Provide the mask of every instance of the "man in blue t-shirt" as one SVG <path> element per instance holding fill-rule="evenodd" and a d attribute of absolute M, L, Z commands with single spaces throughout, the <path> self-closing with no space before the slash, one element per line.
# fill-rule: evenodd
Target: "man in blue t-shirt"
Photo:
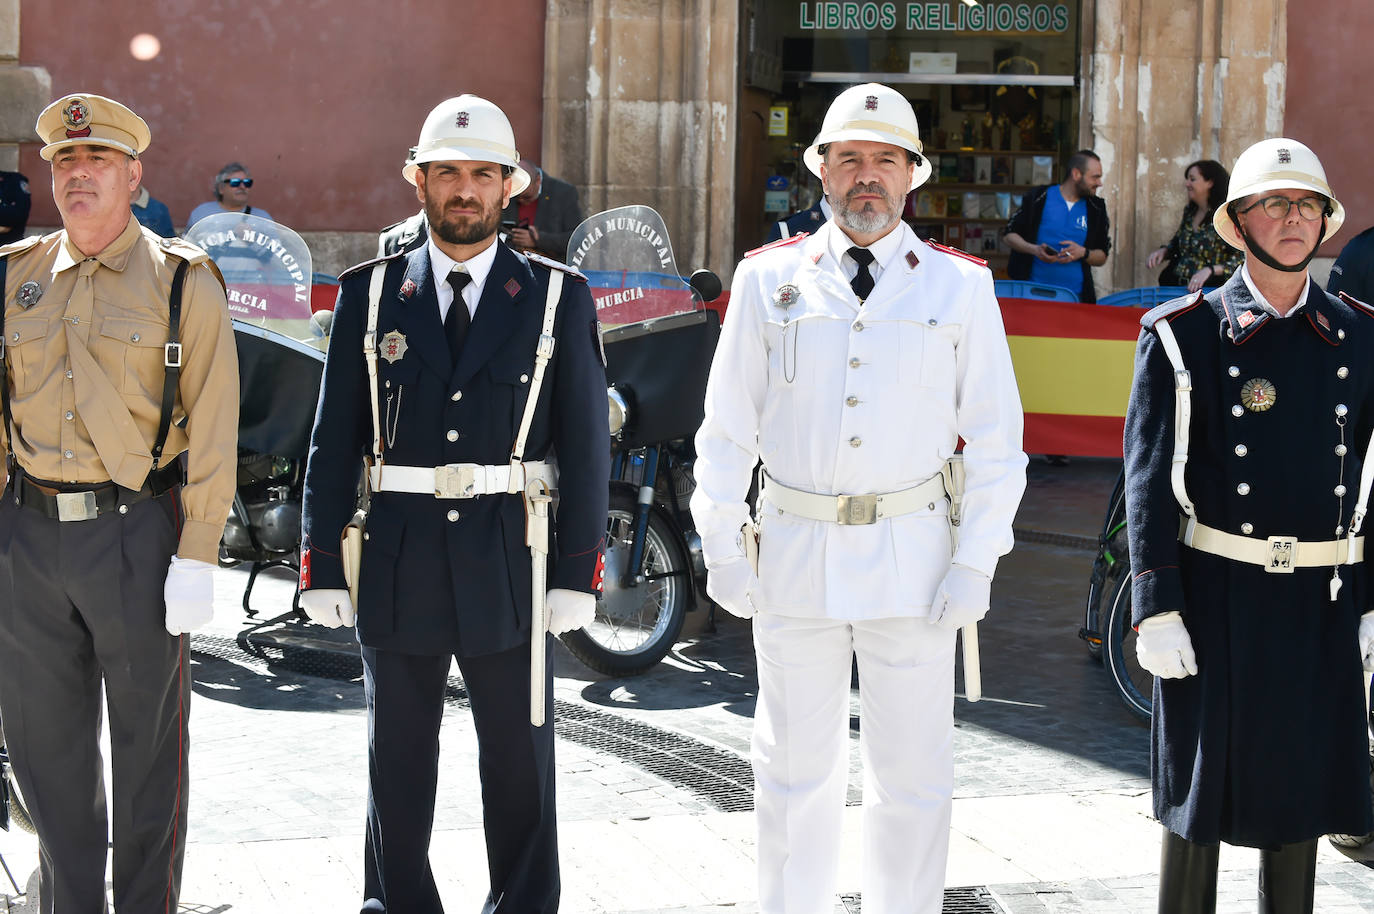
<path fill-rule="evenodd" d="M 1088 267 L 1104 265 L 1110 245 L 1105 204 L 1096 194 L 1102 183 L 1102 163 L 1091 150 L 1080 150 L 1070 157 L 1065 168 L 1066 176 L 1062 183 L 1034 189 L 1025 196 L 1021 209 L 1013 216 L 1003 234 L 1012 252 L 1007 271 L 1011 277 L 1062 286 L 1073 291 L 1081 301 L 1094 302 L 1096 297 Z"/>

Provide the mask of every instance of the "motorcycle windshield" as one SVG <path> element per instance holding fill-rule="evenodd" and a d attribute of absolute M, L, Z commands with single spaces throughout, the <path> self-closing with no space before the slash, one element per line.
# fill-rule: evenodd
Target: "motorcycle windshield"
<path fill-rule="evenodd" d="M 661 216 L 650 206 L 632 205 L 601 212 L 583 221 L 574 231 L 569 242 L 567 262 L 587 276 L 599 320 L 605 329 L 622 325 L 701 309 L 701 304 L 697 295 L 678 272 L 667 230 Z"/>
<path fill-rule="evenodd" d="M 303 239 L 289 228 L 259 216 L 240 213 L 221 213 L 199 220 L 185 235 L 186 239 L 201 247 L 214 259 L 226 281 L 229 315 L 236 322 L 262 328 L 322 351 L 328 346 L 325 329 L 311 317 L 312 258 Z"/>

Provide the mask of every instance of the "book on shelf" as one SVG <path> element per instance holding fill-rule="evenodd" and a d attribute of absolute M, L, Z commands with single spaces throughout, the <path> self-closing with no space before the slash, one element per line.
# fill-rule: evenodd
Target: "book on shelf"
<path fill-rule="evenodd" d="M 938 191 L 931 191 L 931 210 L 930 215 L 933 217 L 944 218 L 947 214 L 947 196 L 944 192 Z"/>
<path fill-rule="evenodd" d="M 957 192 L 947 194 L 946 207 L 947 215 L 951 217 L 956 217 L 964 215 L 963 210 L 963 195 Z"/>
<path fill-rule="evenodd" d="M 1007 156 L 998 156 L 993 159 L 992 166 L 992 174 L 991 183 L 996 184 L 1007 184 L 1011 183 L 1012 173 L 1011 158 Z"/>
<path fill-rule="evenodd" d="M 1033 164 L 1030 157 L 1026 156 L 1013 157 L 1013 184 L 1026 185 L 1032 184 L 1033 170 Z"/>
<path fill-rule="evenodd" d="M 984 184 L 992 183 L 992 156 L 975 156 L 975 183 Z"/>
<path fill-rule="evenodd" d="M 962 242 L 962 224 L 957 223 L 946 226 L 945 237 L 945 242 L 948 246 L 957 248 L 961 246 Z"/>
<path fill-rule="evenodd" d="M 980 218 L 987 219 L 994 219 L 999 218 L 998 209 L 998 194 L 988 192 L 984 192 L 979 195 L 980 204 L 979 209 Z"/>
<path fill-rule="evenodd" d="M 959 169 L 958 156 L 954 155 L 944 155 L 940 157 L 939 168 L 939 181 L 942 183 L 957 183 L 959 179 Z"/>
<path fill-rule="evenodd" d="M 1052 183 L 1053 158 L 1049 156 L 1037 156 L 1030 157 L 1033 164 L 1032 171 L 1032 183 L 1039 184 L 1047 184 Z"/>
<path fill-rule="evenodd" d="M 923 218 L 930 217 L 933 213 L 932 192 L 928 190 L 920 190 L 917 195 L 913 215 L 918 218 Z"/>
<path fill-rule="evenodd" d="M 967 191 L 963 193 L 962 212 L 965 218 L 974 219 L 981 218 L 981 196 L 979 192 L 975 191 Z"/>
<path fill-rule="evenodd" d="M 984 231 L 981 226 L 966 224 L 964 227 L 964 244 L 963 249 L 969 253 L 978 254 L 982 252 L 983 248 L 983 239 Z"/>
<path fill-rule="evenodd" d="M 1013 195 L 1009 192 L 998 192 L 996 195 L 997 218 L 1004 219 L 1010 219 L 1012 210 L 1012 199 Z"/>
<path fill-rule="evenodd" d="M 971 155 L 960 155 L 958 158 L 958 182 L 966 184 L 976 183 L 975 157 Z"/>

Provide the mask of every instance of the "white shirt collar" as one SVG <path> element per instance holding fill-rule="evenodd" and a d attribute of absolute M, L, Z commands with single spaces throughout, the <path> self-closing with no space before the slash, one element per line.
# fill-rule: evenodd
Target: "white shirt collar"
<path fill-rule="evenodd" d="M 452 288 L 447 283 L 448 274 L 456 267 L 461 266 L 471 277 L 471 282 L 463 289 L 463 298 L 468 308 L 470 317 L 474 316 L 487 277 L 493 266 L 497 248 L 496 237 L 484 250 L 461 264 L 450 257 L 438 247 L 431 236 L 428 241 L 428 247 L 441 321 L 445 318 L 453 298 Z"/>
<path fill-rule="evenodd" d="M 899 218 L 894 224 L 892 229 L 868 247 L 875 259 L 868 269 L 875 282 L 896 255 L 902 239 L 902 222 Z M 854 241 L 845 234 L 836 220 L 832 220 L 834 228 L 829 240 L 829 251 L 841 268 L 847 278 L 852 280 L 858 271 L 857 262 L 847 256 L 848 250 L 855 245 Z"/>
<path fill-rule="evenodd" d="M 1304 306 L 1306 299 L 1306 291 L 1311 282 L 1309 273 L 1304 270 L 1304 290 L 1295 306 L 1282 316 L 1275 307 L 1264 297 L 1255 284 L 1249 270 L 1248 271 L 1248 261 L 1242 263 L 1240 273 L 1254 300 L 1262 309 L 1271 315 L 1278 318 L 1288 317 L 1293 315 Z"/>

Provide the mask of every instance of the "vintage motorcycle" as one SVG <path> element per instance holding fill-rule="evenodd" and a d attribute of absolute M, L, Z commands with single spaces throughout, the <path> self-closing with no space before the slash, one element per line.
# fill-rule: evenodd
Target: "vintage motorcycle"
<path fill-rule="evenodd" d="M 229 309 L 238 353 L 240 394 L 237 488 L 221 542 L 220 561 L 225 566 L 251 563 L 242 603 L 247 616 L 257 615 L 249 600 L 259 573 L 274 566 L 299 570 L 302 488 L 307 450 L 320 383 L 332 311 L 311 312 L 312 260 L 305 242 L 291 229 L 257 216 L 226 212 L 202 219 L 185 236 L 210 254 L 226 279 Z"/>
<path fill-rule="evenodd" d="M 601 324 L 607 368 L 612 457 L 603 594 L 591 625 L 561 636 L 570 651 L 592 669 L 614 676 L 635 675 L 657 665 L 677 641 L 687 611 L 705 599 L 703 558 L 687 503 L 695 487 L 691 466 L 695 456 L 691 439 L 702 420 L 705 385 L 720 326 L 719 313 L 703 307 L 721 294 L 720 280 L 708 270 L 699 270 L 687 281 L 678 272 L 662 216 L 647 206 L 627 206 L 600 213 L 584 221 L 571 236 L 567 261 L 587 275 Z"/>

